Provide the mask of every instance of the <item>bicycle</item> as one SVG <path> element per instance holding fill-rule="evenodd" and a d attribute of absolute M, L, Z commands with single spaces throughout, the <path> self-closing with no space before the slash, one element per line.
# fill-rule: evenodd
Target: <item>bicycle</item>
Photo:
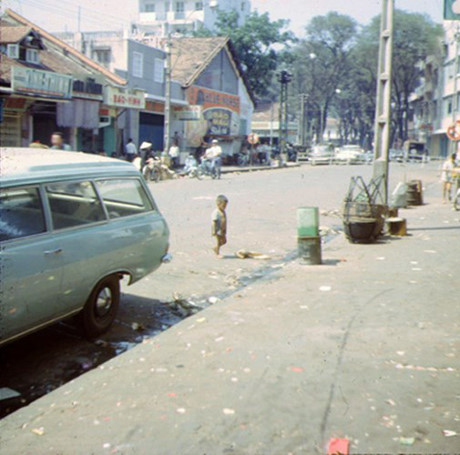
<path fill-rule="evenodd" d="M 453 193 L 452 204 L 453 210 L 458 211 L 460 210 L 460 172 L 454 176 L 454 178 L 455 188 Z"/>

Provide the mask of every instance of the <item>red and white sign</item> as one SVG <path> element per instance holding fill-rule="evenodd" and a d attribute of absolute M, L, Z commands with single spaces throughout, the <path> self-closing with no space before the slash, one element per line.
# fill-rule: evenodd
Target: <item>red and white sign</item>
<path fill-rule="evenodd" d="M 145 91 L 141 90 L 131 90 L 115 87 L 111 87 L 109 86 L 105 88 L 104 95 L 104 102 L 107 106 L 123 108 L 140 109 L 144 109 L 146 104 L 145 97 Z"/>
<path fill-rule="evenodd" d="M 260 140 L 259 136 L 255 133 L 250 133 L 248 136 L 248 140 L 249 144 L 254 145 L 258 144 Z"/>

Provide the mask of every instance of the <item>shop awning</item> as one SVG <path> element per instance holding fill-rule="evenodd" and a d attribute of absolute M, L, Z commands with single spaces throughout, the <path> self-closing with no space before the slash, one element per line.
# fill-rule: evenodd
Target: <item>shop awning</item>
<path fill-rule="evenodd" d="M 75 99 L 67 103 L 59 103 L 57 106 L 57 125 L 61 127 L 67 127 L 91 129 L 99 128 L 99 110 L 101 102 L 96 101 L 79 99 Z"/>

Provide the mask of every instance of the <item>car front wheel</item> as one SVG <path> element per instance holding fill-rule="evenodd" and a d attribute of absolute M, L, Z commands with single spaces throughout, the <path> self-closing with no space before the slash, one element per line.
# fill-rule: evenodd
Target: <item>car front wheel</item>
<path fill-rule="evenodd" d="M 93 290 L 84 307 L 81 314 L 81 321 L 84 334 L 90 338 L 96 337 L 107 331 L 112 324 L 117 314 L 120 300 L 120 287 L 118 277 L 113 275 L 105 278 L 98 283 Z"/>

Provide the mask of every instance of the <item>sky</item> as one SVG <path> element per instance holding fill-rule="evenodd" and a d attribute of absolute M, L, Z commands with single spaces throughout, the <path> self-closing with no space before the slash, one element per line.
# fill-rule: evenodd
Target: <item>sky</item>
<path fill-rule="evenodd" d="M 119 29 L 128 24 L 130 20 L 135 20 L 137 16 L 138 0 L 4 0 L 0 0 L 3 8 L 9 7 L 49 31 L 76 31 L 78 24 L 78 11 L 80 6 L 80 22 L 82 31 Z M 252 0 L 252 8 L 261 12 L 269 12 L 271 20 L 280 19 L 288 19 L 290 23 L 289 29 L 301 37 L 305 27 L 314 16 L 324 15 L 331 11 L 335 11 L 352 17 L 364 25 L 381 12 L 382 0 Z M 436 22 L 442 22 L 443 0 L 395 0 L 396 8 L 412 12 L 426 13 Z"/>

